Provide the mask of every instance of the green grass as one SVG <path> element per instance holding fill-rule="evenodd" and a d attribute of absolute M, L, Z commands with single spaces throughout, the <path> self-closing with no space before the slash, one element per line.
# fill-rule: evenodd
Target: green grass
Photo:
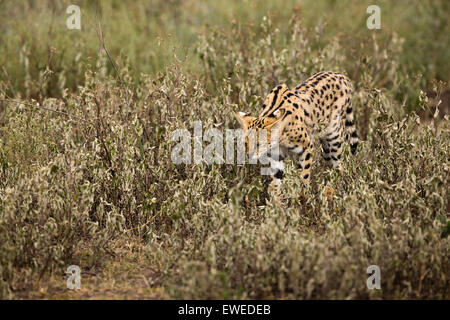
<path fill-rule="evenodd" d="M 260 299 L 427 298 L 448 299 L 449 264 L 449 137 L 448 106 L 444 100 L 436 114 L 437 101 L 448 91 L 450 51 L 447 18 L 450 9 L 447 1 L 380 2 L 382 30 L 370 31 L 365 26 L 367 1 L 287 1 L 281 6 L 275 1 L 186 1 L 138 2 L 102 1 L 99 11 L 107 45 L 123 80 L 121 84 L 96 35 L 96 2 L 76 1 L 82 9 L 82 31 L 69 31 L 65 27 L 67 1 L 0 2 L 0 113 L 0 298 L 54 298 L 125 297 Z M 204 128 L 237 128 L 234 111 L 246 111 L 256 115 L 266 94 L 279 82 L 292 86 L 320 70 L 344 71 L 355 84 L 354 107 L 356 126 L 362 141 L 355 156 L 351 157 L 347 146 L 343 156 L 343 173 L 325 168 L 317 152 L 312 173 L 312 188 L 306 192 L 294 165 L 288 161 L 282 193 L 284 205 L 279 205 L 266 193 L 267 180 L 254 165 L 174 165 L 171 160 L 171 132 L 182 127 L 192 131 L 194 121 L 201 120 Z M 87 279 L 82 294 L 65 292 L 63 274 L 70 264 L 79 264 Z M 366 289 L 366 268 L 373 263 L 381 267 L 381 290 Z M 145 274 L 145 282 L 135 270 Z M 429 113 L 437 117 L 417 116 Z"/>

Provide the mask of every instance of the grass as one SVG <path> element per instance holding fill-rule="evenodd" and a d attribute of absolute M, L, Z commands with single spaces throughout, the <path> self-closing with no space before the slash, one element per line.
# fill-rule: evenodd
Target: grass
<path fill-rule="evenodd" d="M 99 2 L 77 1 L 82 9 L 82 31 L 69 31 L 65 27 L 67 1 L 1 2 L 0 93 L 0 298 L 7 298 L 252 299 L 448 299 L 450 234 L 449 177 L 448 61 L 450 53 L 447 18 L 450 7 L 446 1 L 380 2 L 382 30 L 370 31 L 365 26 L 367 3 L 344 1 L 287 1 L 282 7 L 274 1 L 203 2 L 187 0 L 124 3 L 120 1 Z M 306 192 L 292 162 L 287 162 L 282 205 L 278 205 L 265 191 L 268 182 L 253 165 L 174 165 L 170 156 L 174 143 L 169 140 L 174 129 L 186 128 L 192 132 L 194 121 L 201 120 L 204 128 L 238 128 L 233 112 L 242 110 L 256 115 L 266 94 L 280 82 L 292 87 L 321 69 L 346 73 L 355 82 L 354 108 L 357 131 L 362 140 L 354 157 L 346 146 L 343 157 L 343 172 L 326 169 L 317 151 L 314 157 L 312 189 Z M 73 292 L 66 289 L 65 271 L 72 263 L 82 268 L 82 290 Z M 367 268 L 374 263 L 381 268 L 381 290 L 366 289 Z M 97 21 L 102 23 L 106 46 L 118 66 L 120 81 L 96 34 Z"/>

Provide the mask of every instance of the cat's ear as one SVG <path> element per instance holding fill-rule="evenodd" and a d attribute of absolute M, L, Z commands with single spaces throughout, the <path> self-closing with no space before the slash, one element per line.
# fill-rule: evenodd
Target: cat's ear
<path fill-rule="evenodd" d="M 281 120 L 282 120 L 286 112 L 287 111 L 283 109 L 279 109 L 273 112 L 273 117 L 268 117 L 266 120 L 265 125 L 265 129 L 271 130 L 269 129 L 274 129 L 279 125 L 281 124 Z"/>
<path fill-rule="evenodd" d="M 236 112 L 235 115 L 236 117 L 239 121 L 241 125 L 244 129 L 247 129 L 250 125 L 251 123 L 255 118 L 243 112 Z"/>
<path fill-rule="evenodd" d="M 275 110 L 273 113 L 273 114 L 277 120 L 281 119 L 284 115 L 286 111 L 285 109 L 277 109 L 279 110 Z"/>

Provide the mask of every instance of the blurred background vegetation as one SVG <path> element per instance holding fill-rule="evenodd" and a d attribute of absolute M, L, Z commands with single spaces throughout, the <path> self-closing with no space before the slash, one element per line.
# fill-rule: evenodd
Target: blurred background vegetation
<path fill-rule="evenodd" d="M 123 1 L 0 1 L 0 298 L 131 298 L 312 299 L 449 298 L 450 242 L 449 166 L 450 50 L 449 28 L 450 4 L 447 0 L 374 1 L 318 0 L 205 1 L 183 0 Z M 314 73 L 323 70 L 344 72 L 355 82 L 354 107 L 356 126 L 362 141 L 354 158 L 344 149 L 342 174 L 325 168 L 318 153 L 312 169 L 312 189 L 306 192 L 292 162 L 288 161 L 282 190 L 284 205 L 278 205 L 266 192 L 267 181 L 255 166 L 215 165 L 174 165 L 171 161 L 171 131 L 182 128 L 192 130 L 194 121 L 201 120 L 205 129 L 213 127 L 223 130 L 239 126 L 232 114 L 242 110 L 257 115 L 266 94 L 281 82 L 293 87 Z M 65 286 L 65 269 L 73 263 L 82 268 L 82 290 L 70 293 Z M 81 31 L 66 29 L 66 8 L 72 3 L 81 7 Z M 382 269 L 382 290 L 368 290 L 366 268 L 375 263 Z M 381 7 L 381 30 L 367 30 L 367 6 L 375 4 Z M 107 57 L 98 36 L 100 22 L 112 60 Z M 119 79 L 111 61 L 118 65 Z"/>
<path fill-rule="evenodd" d="M 263 16 L 268 16 L 279 31 L 273 40 L 282 44 L 290 41 L 287 32 L 291 18 L 302 24 L 307 30 L 306 39 L 314 38 L 314 49 L 320 50 L 334 40 L 339 41 L 341 53 L 347 57 L 349 71 L 356 71 L 352 65 L 366 57 L 369 64 L 378 51 L 370 44 L 374 36 L 382 46 L 395 36 L 402 44 L 400 68 L 412 76 L 422 74 L 421 86 L 426 86 L 434 79 L 448 81 L 450 77 L 450 28 L 448 21 L 450 6 L 448 1 L 430 0 L 385 1 L 285 0 L 281 2 L 272 0 L 265 1 L 249 0 L 214 1 L 169 0 L 136 1 L 126 2 L 117 0 L 103 1 L 4 1 L 0 2 L 1 33 L 0 63 L 5 69 L 0 76 L 10 78 L 12 89 L 21 96 L 30 97 L 47 96 L 60 97 L 64 87 L 74 90 L 84 81 L 84 72 L 97 62 L 100 44 L 96 32 L 98 21 L 102 23 L 110 53 L 120 61 L 127 60 L 131 67 L 132 75 L 143 73 L 152 74 L 161 71 L 177 57 L 183 61 L 183 69 L 201 73 L 201 59 L 195 51 L 196 44 L 201 37 L 208 37 L 212 31 L 225 33 L 238 24 L 244 38 L 251 30 L 260 36 L 258 28 Z M 366 7 L 375 3 L 381 8 L 381 29 L 374 31 L 366 28 Z M 64 11 L 72 3 L 81 7 L 81 30 L 68 30 L 65 25 L 68 15 Z M 49 68 L 44 87 L 33 87 L 33 81 L 38 79 Z M 106 71 L 110 74 L 113 70 L 109 64 Z M 295 62 L 301 64 L 304 57 Z"/>

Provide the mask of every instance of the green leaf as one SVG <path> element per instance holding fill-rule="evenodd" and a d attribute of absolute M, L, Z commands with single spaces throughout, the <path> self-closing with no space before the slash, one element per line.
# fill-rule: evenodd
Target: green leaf
<path fill-rule="evenodd" d="M 450 220 L 448 220 L 446 225 L 442 227 L 441 239 L 442 238 L 447 238 L 450 234 Z"/>

